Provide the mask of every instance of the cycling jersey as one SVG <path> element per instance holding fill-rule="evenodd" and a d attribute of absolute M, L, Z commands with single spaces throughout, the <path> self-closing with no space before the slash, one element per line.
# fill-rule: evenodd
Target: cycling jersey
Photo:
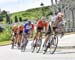
<path fill-rule="evenodd" d="M 46 21 L 38 20 L 37 25 L 37 30 L 39 33 L 42 29 L 43 31 L 44 26 L 46 30 L 48 26 L 48 22 Z"/>
<path fill-rule="evenodd" d="M 23 26 L 19 26 L 18 30 L 21 31 L 23 31 L 24 27 Z"/>
<path fill-rule="evenodd" d="M 28 34 L 29 32 L 30 34 L 30 30 L 32 29 L 32 26 L 30 24 L 29 26 L 27 22 L 24 26 L 24 32 Z"/>
<path fill-rule="evenodd" d="M 19 34 L 22 35 L 24 27 L 23 26 L 19 26 L 18 29 Z"/>
<path fill-rule="evenodd" d="M 37 24 L 37 28 L 38 27 L 42 28 L 43 26 L 43 24 L 42 20 L 38 20 Z"/>
<path fill-rule="evenodd" d="M 15 27 L 12 27 L 12 30 L 15 34 L 16 33 L 18 29 L 17 26 L 13 26 Z"/>
<path fill-rule="evenodd" d="M 37 27 L 43 28 L 43 27 L 47 28 L 48 26 L 48 22 L 45 21 L 44 23 L 42 20 L 38 20 L 37 25 Z"/>

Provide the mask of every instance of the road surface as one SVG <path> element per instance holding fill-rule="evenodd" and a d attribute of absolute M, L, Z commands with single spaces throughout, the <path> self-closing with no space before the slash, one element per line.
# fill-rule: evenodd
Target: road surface
<path fill-rule="evenodd" d="M 27 45 L 27 48 L 25 52 L 22 52 L 15 47 L 14 49 L 11 49 L 11 45 L 8 45 L 8 46 L 2 46 L 0 47 L 0 60 L 75 60 L 75 49 L 73 49 L 71 48 L 71 49 L 60 49 L 60 48 L 56 50 L 55 54 L 53 54 L 53 55 L 49 54 L 49 52 L 46 53 L 46 54 L 42 54 L 42 51 L 40 51 L 40 53 L 36 53 L 35 51 L 34 53 L 31 53 L 31 49 L 30 49 L 30 41 L 29 44 Z M 75 35 L 70 35 L 62 38 L 61 40 L 59 41 L 59 45 L 63 46 L 62 45 L 64 46 L 67 45 L 67 46 L 74 45 L 75 44 Z M 64 42 L 62 44 L 60 44 L 61 42 Z M 65 41 L 63 41 L 64 39 Z M 70 40 L 71 40 L 71 41 Z M 72 43 L 72 44 L 71 43 Z M 64 45 L 63 45 L 64 44 Z"/>
<path fill-rule="evenodd" d="M 50 55 L 48 51 L 46 54 L 42 54 L 41 52 L 39 53 L 34 52 L 34 54 L 33 52 L 32 54 L 30 49 L 26 49 L 26 52 L 21 52 L 20 50 L 16 49 L 16 48 L 12 50 L 11 47 L 11 45 L 7 46 L 0 47 L 0 60 L 75 60 L 75 49 L 56 49 L 58 50 L 54 53 L 56 54 L 51 55 L 51 53 Z"/>

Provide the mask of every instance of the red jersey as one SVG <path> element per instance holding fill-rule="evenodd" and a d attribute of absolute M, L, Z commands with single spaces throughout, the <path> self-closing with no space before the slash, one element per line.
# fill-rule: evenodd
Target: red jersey
<path fill-rule="evenodd" d="M 34 29 L 34 24 L 31 24 L 32 28 L 32 32 Z"/>

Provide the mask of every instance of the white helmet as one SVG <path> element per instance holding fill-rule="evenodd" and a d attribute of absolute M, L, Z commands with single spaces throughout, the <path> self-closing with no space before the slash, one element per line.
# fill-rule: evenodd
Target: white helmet
<path fill-rule="evenodd" d="M 42 22 L 43 21 L 47 20 L 46 17 L 41 17 Z"/>
<path fill-rule="evenodd" d="M 60 12 L 57 14 L 57 17 L 63 17 L 64 14 Z"/>

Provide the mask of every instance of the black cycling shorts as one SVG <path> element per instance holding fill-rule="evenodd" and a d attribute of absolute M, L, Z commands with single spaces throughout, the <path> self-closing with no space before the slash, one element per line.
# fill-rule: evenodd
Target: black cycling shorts
<path fill-rule="evenodd" d="M 54 31 L 59 27 L 53 27 L 53 31 Z"/>
<path fill-rule="evenodd" d="M 46 34 L 47 35 L 51 34 L 51 26 L 49 24 L 48 29 L 48 30 Z"/>
<path fill-rule="evenodd" d="M 37 32 L 42 32 L 40 31 L 44 29 L 41 27 L 37 27 Z"/>
<path fill-rule="evenodd" d="M 23 31 L 20 31 L 19 34 L 22 35 Z"/>

